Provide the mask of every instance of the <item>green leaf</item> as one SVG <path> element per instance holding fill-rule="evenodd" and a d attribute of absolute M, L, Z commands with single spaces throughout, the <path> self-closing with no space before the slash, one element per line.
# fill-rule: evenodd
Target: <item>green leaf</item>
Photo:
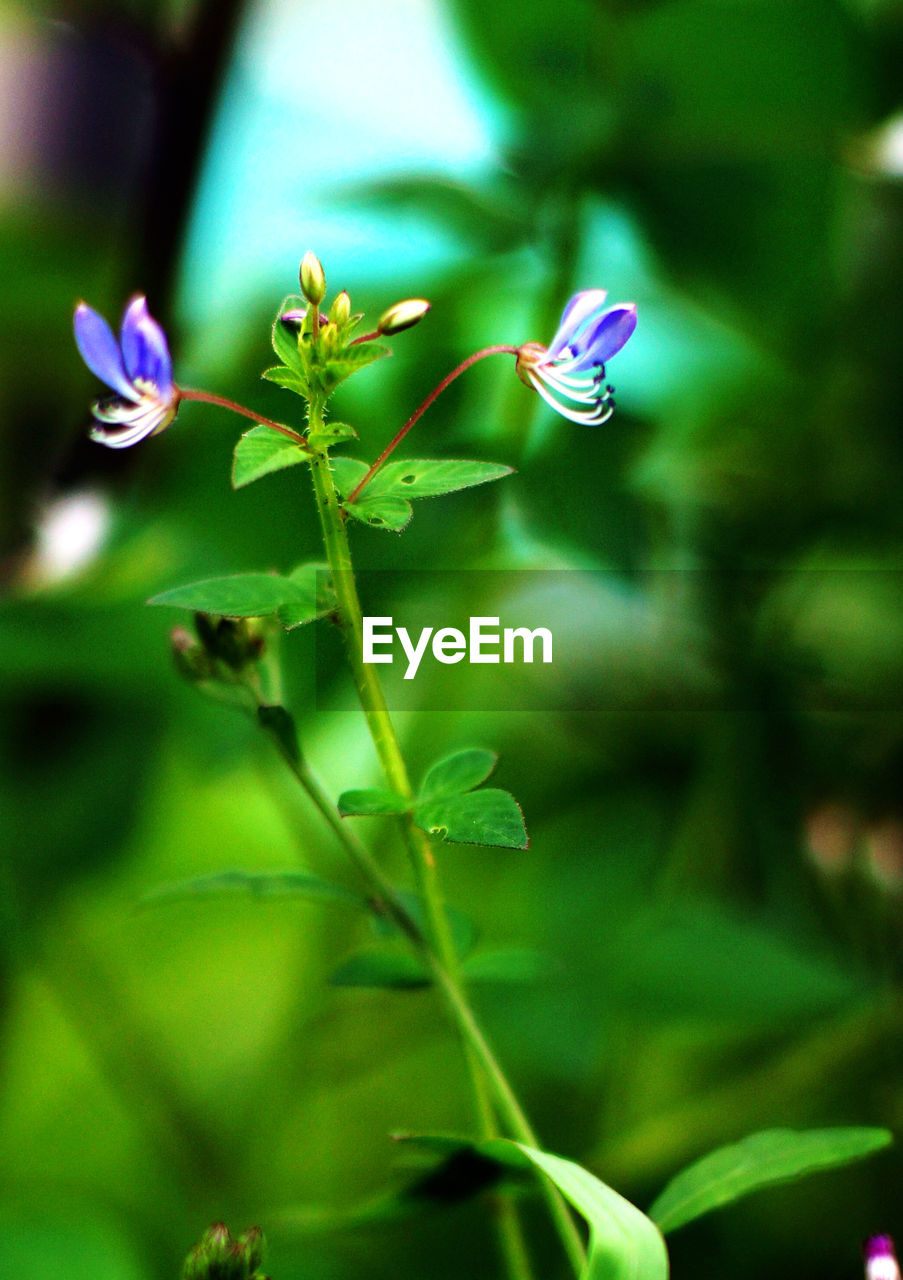
<path fill-rule="evenodd" d="M 289 630 L 333 613 L 337 605 L 329 577 L 328 565 L 321 563 L 311 563 L 297 566 L 288 577 L 298 591 L 298 597 L 277 609 L 277 618 L 284 629 Z"/>
<path fill-rule="evenodd" d="M 352 438 L 357 438 L 357 433 L 353 427 L 348 424 L 340 422 L 326 422 L 321 429 L 315 432 L 309 432 L 307 438 L 310 444 L 315 448 L 326 448 Z"/>
<path fill-rule="evenodd" d="M 269 368 L 262 373 L 261 378 L 270 381 L 283 388 L 307 398 L 309 393 L 309 386 L 304 375 L 284 365 L 280 365 Z"/>
<path fill-rule="evenodd" d="M 529 843 L 521 811 L 517 803 L 509 793 L 494 788 L 447 797 L 416 805 L 413 821 L 424 831 L 453 843 L 463 843 L 526 849 Z"/>
<path fill-rule="evenodd" d="M 263 899 L 301 898 L 307 900 L 350 903 L 367 908 L 367 899 L 345 887 L 306 873 L 296 871 L 256 872 L 231 870 L 197 877 L 159 888 L 146 895 L 142 900 L 146 904 L 151 905 L 200 897 L 216 897 L 240 894 Z"/>
<path fill-rule="evenodd" d="M 411 802 L 401 795 L 385 789 L 363 789 L 346 791 L 338 799 L 338 810 L 342 816 L 370 816 L 407 813 L 411 807 Z"/>
<path fill-rule="evenodd" d="M 306 389 L 308 385 L 305 364 L 300 352 L 298 343 L 299 331 L 297 326 L 284 324 L 280 318 L 285 311 L 297 309 L 306 310 L 308 303 L 303 297 L 296 295 L 289 295 L 283 301 L 276 315 L 271 332 L 272 345 L 277 355 L 285 366 L 298 377 Z"/>
<path fill-rule="evenodd" d="M 391 531 L 400 532 L 409 522 L 413 513 L 410 503 L 402 498 L 370 496 L 365 492 L 360 501 L 353 503 L 344 502 L 344 509 L 356 519 L 372 527 L 381 528 Z"/>
<path fill-rule="evenodd" d="M 427 773 L 421 788 L 419 799 L 423 801 L 441 798 L 470 790 L 486 780 L 495 767 L 498 757 L 489 750 L 473 748 L 460 751 L 433 764 Z"/>
<path fill-rule="evenodd" d="M 282 753 L 291 764 L 298 766 L 302 758 L 294 719 L 288 711 L 281 705 L 258 706 L 258 722 L 273 735 Z"/>
<path fill-rule="evenodd" d="M 889 1131 L 876 1128 L 832 1128 L 806 1131 L 775 1129 L 753 1134 L 736 1143 L 720 1148 L 692 1164 L 673 1179 L 650 1207 L 650 1215 L 664 1233 L 670 1232 L 717 1208 L 731 1203 L 759 1189 L 862 1159 L 888 1146 L 894 1139 Z"/>
<path fill-rule="evenodd" d="M 412 990 L 427 987 L 431 982 L 430 976 L 417 958 L 409 953 L 400 951 L 370 950 L 355 954 L 342 964 L 330 979 L 331 985 L 370 988 L 403 989 Z"/>
<path fill-rule="evenodd" d="M 354 373 L 379 359 L 392 355 L 389 347 L 373 342 L 369 342 L 349 347 L 342 353 L 341 357 L 330 360 L 323 371 L 323 381 L 329 391 Z"/>
<path fill-rule="evenodd" d="M 589 1227 L 589 1243 L 587 1260 L 579 1280 L 667 1280 L 669 1270 L 667 1250 L 663 1238 L 655 1224 L 632 1204 L 575 1162 L 517 1143 L 494 1141 L 479 1145 L 477 1149 L 487 1154 L 498 1154 L 502 1148 L 513 1148 L 533 1166 L 552 1181 L 561 1193 L 585 1219 Z"/>
<path fill-rule="evenodd" d="M 284 605 L 304 603 L 305 599 L 302 589 L 290 579 L 276 574 L 251 573 L 204 580 L 161 593 L 149 599 L 148 604 L 178 607 L 228 617 L 260 617 L 275 613 Z"/>
<path fill-rule="evenodd" d="M 233 455 L 232 474 L 232 487 L 238 489 L 272 472 L 296 465 L 304 461 L 306 454 L 300 446 L 272 428 L 264 425 L 260 425 L 243 434 L 236 444 Z"/>
<path fill-rule="evenodd" d="M 471 955 L 462 963 L 461 972 L 468 982 L 531 983 L 549 976 L 556 966 L 549 956 L 529 948 L 501 948 Z"/>
<path fill-rule="evenodd" d="M 513 473 L 513 468 L 499 464 L 479 461 L 459 460 L 411 460 L 388 463 L 379 470 L 368 485 L 374 496 L 395 496 L 413 499 L 440 495 L 489 482 Z"/>
<path fill-rule="evenodd" d="M 366 474 L 369 469 L 367 464 L 357 459 L 345 456 L 340 456 L 330 459 L 330 465 L 335 485 L 340 495 L 344 498 L 353 490 Z"/>

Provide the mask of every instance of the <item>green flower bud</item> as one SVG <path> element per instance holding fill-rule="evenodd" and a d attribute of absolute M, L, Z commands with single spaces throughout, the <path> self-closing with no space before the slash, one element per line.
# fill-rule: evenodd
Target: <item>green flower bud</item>
<path fill-rule="evenodd" d="M 249 1273 L 257 1272 L 263 1260 L 265 1248 L 265 1240 L 260 1227 L 254 1226 L 243 1233 L 239 1238 L 237 1243 L 242 1251 Z"/>
<path fill-rule="evenodd" d="M 299 274 L 301 291 L 312 305 L 317 306 L 322 302 L 326 292 L 326 286 L 325 275 L 320 261 L 311 251 L 307 251 L 302 261 Z"/>
<path fill-rule="evenodd" d="M 329 312 L 329 319 L 339 326 L 343 325 L 349 320 L 351 313 L 351 309 L 350 298 L 347 292 L 343 290 L 336 297 L 333 302 Z"/>
<path fill-rule="evenodd" d="M 182 1280 L 261 1280 L 258 1269 L 262 1261 L 265 1245 L 264 1237 L 259 1227 L 252 1227 L 234 1241 L 224 1224 L 218 1223 L 210 1227 L 186 1258 L 182 1273 Z"/>
<path fill-rule="evenodd" d="M 426 300 L 414 298 L 405 300 L 397 303 L 387 309 L 380 318 L 377 327 L 377 332 L 387 336 L 401 332 L 417 324 L 426 314 L 430 308 L 430 303 Z"/>

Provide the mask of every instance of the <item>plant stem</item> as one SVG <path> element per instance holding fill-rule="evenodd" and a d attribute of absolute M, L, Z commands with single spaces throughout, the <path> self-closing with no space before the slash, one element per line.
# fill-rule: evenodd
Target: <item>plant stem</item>
<path fill-rule="evenodd" d="M 427 924 L 428 945 L 423 955 L 448 1004 L 461 1035 L 473 1087 L 482 1135 L 490 1138 L 498 1132 L 483 1077 L 490 1087 L 497 1107 L 513 1137 L 531 1146 L 540 1145 L 501 1067 L 474 1016 L 462 987 L 458 960 L 440 890 L 436 866 L 428 838 L 414 824 L 411 812 L 400 818 Z M 348 657 L 363 710 L 387 782 L 392 790 L 413 801 L 413 791 L 375 668 L 363 661 L 363 631 L 362 618 L 346 530 L 327 455 L 315 451 L 310 458 L 315 495 L 336 598 L 338 617 L 344 633 Z M 557 1229 L 576 1271 L 580 1272 L 586 1257 L 582 1241 L 566 1204 L 551 1183 L 542 1182 Z M 312 398 L 309 410 L 312 434 L 322 426 L 322 405 Z M 509 1262 L 514 1258 L 510 1220 L 505 1227 Z"/>
<path fill-rule="evenodd" d="M 179 399 L 201 402 L 224 408 L 250 419 L 261 425 L 267 426 L 279 432 L 303 448 L 305 452 L 309 452 L 309 446 L 303 436 L 289 428 L 262 415 L 250 410 L 230 399 L 215 394 L 192 389 L 178 388 Z"/>
<path fill-rule="evenodd" d="M 348 501 L 353 503 L 374 475 L 418 420 L 448 386 L 475 363 L 489 356 L 497 354 L 510 354 L 517 355 L 519 348 L 507 345 L 497 345 L 482 349 L 466 359 L 444 378 L 410 417 L 378 457 L 349 496 Z"/>

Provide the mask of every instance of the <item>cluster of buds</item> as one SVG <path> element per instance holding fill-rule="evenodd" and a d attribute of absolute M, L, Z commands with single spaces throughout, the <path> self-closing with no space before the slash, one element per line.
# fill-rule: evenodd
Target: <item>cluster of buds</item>
<path fill-rule="evenodd" d="M 188 1254 L 182 1269 L 182 1280 L 269 1280 L 260 1272 L 265 1246 L 265 1240 L 259 1227 L 252 1227 L 236 1239 L 232 1238 L 227 1227 L 221 1223 L 216 1223 L 207 1230 L 199 1242 Z"/>
<path fill-rule="evenodd" d="M 198 611 L 194 617 L 196 636 L 184 627 L 176 627 L 170 634 L 171 647 L 176 665 L 181 674 L 194 683 L 213 682 L 235 683 L 235 679 L 262 657 L 265 645 L 260 619 L 219 618 Z"/>
<path fill-rule="evenodd" d="M 326 354 L 337 354 L 344 341 L 362 318 L 362 313 L 352 315 L 350 297 L 345 290 L 339 291 L 326 314 L 320 310 L 327 293 L 325 273 L 319 259 L 309 250 L 302 260 L 299 273 L 299 281 L 302 294 L 310 304 L 310 308 L 293 308 L 284 312 L 280 318 L 284 324 L 317 331 L 319 340 Z M 353 340 L 353 346 L 378 337 L 397 334 L 416 325 L 430 310 L 430 302 L 414 297 L 394 304 L 381 315 L 374 331 Z"/>

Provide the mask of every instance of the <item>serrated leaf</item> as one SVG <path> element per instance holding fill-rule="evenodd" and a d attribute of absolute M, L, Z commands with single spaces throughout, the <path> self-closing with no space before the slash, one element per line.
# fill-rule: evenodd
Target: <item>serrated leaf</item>
<path fill-rule="evenodd" d="M 444 908 L 456 954 L 461 960 L 471 952 L 479 937 L 479 931 L 475 922 L 458 908 L 446 903 Z M 428 931 L 428 923 L 422 900 L 418 894 L 407 890 L 397 890 L 396 895 L 408 913 L 425 935 Z M 399 932 L 397 924 L 388 915 L 380 914 L 373 917 L 374 930 L 382 936 L 397 936 Z"/>
<path fill-rule="evenodd" d="M 495 789 L 485 789 L 418 804 L 414 811 L 414 821 L 424 831 L 452 843 L 482 844 L 490 846 L 526 849 L 529 843 L 520 807 L 510 793 Z"/>
<path fill-rule="evenodd" d="M 403 499 L 392 497 L 370 497 L 365 493 L 359 502 L 352 503 L 344 502 L 344 509 L 357 520 L 370 526 L 396 532 L 403 530 L 410 521 L 413 511 L 410 503 Z"/>
<path fill-rule="evenodd" d="M 330 466 L 335 486 L 341 496 L 345 499 L 363 478 L 369 469 L 365 463 L 357 459 L 345 456 L 341 456 L 330 459 Z"/>
<path fill-rule="evenodd" d="M 553 972 L 555 965 L 550 957 L 530 948 L 502 948 L 494 950 L 479 952 L 468 957 L 461 966 L 461 972 L 469 983 L 531 983 L 547 977 Z"/>
<path fill-rule="evenodd" d="M 243 434 L 237 442 L 233 453 L 232 476 L 232 487 L 238 489 L 272 472 L 296 465 L 304 461 L 306 454 L 300 446 L 272 428 L 264 425 L 260 425 Z"/>
<path fill-rule="evenodd" d="M 357 433 L 353 427 L 348 424 L 340 422 L 327 422 L 317 431 L 308 433 L 307 439 L 314 448 L 326 448 L 349 439 L 357 438 Z"/>
<path fill-rule="evenodd" d="M 404 797 L 387 789 L 362 789 L 345 791 L 338 799 L 338 810 L 342 816 L 370 816 L 403 814 L 411 808 L 411 802 Z"/>
<path fill-rule="evenodd" d="M 888 1146 L 893 1140 L 891 1133 L 885 1129 L 852 1127 L 804 1131 L 776 1129 L 759 1132 L 712 1152 L 679 1173 L 656 1199 L 649 1212 L 663 1232 L 670 1232 L 715 1209 L 731 1203 L 762 1188 L 802 1177 L 814 1172 L 837 1167 L 868 1156 Z"/>
<path fill-rule="evenodd" d="M 281 705 L 259 706 L 257 713 L 259 724 L 273 735 L 282 753 L 291 764 L 298 766 L 301 761 L 301 754 L 295 722 L 290 713 Z"/>
<path fill-rule="evenodd" d="M 276 613 L 283 605 L 304 603 L 302 589 L 290 579 L 276 574 L 250 573 L 209 579 L 168 590 L 151 598 L 147 604 L 178 607 L 226 617 L 261 617 Z"/>
<path fill-rule="evenodd" d="M 489 482 L 514 473 L 511 467 L 488 462 L 464 460 L 411 460 L 389 463 L 382 467 L 369 483 L 365 494 L 369 490 L 376 496 L 396 496 L 412 499 L 436 496 Z"/>
<path fill-rule="evenodd" d="M 250 872 L 232 870 L 197 877 L 159 888 L 146 895 L 142 901 L 146 904 L 151 905 L 200 897 L 214 897 L 240 894 L 263 899 L 301 898 L 306 900 L 343 902 L 366 908 L 368 904 L 364 897 L 343 886 L 306 873 L 291 870 L 270 872 Z"/>
<path fill-rule="evenodd" d="M 326 378 L 335 385 L 359 370 L 380 359 L 391 355 L 391 349 L 375 342 L 368 342 L 352 346 L 346 349 L 340 357 L 331 360 L 327 363 L 325 371 Z"/>
<path fill-rule="evenodd" d="M 468 791 L 485 781 L 494 769 L 498 758 L 495 753 L 485 749 L 472 748 L 464 750 L 442 759 L 431 766 L 424 780 L 419 797 L 420 801 L 436 799 Z"/>
<path fill-rule="evenodd" d="M 425 988 L 431 984 L 431 978 L 422 964 L 416 957 L 406 952 L 368 950 L 352 956 L 342 964 L 330 978 L 330 984 L 340 986 L 409 990 Z"/>
<path fill-rule="evenodd" d="M 289 576 L 289 580 L 298 588 L 299 598 L 283 605 L 277 611 L 277 619 L 287 631 L 335 612 L 336 603 L 328 575 L 328 566 L 321 563 L 311 563 L 298 566 Z"/>
<path fill-rule="evenodd" d="M 309 388 L 307 380 L 303 374 L 284 365 L 280 365 L 269 368 L 260 375 L 264 379 L 272 382 L 284 389 L 291 391 L 305 398 L 309 396 Z"/>

